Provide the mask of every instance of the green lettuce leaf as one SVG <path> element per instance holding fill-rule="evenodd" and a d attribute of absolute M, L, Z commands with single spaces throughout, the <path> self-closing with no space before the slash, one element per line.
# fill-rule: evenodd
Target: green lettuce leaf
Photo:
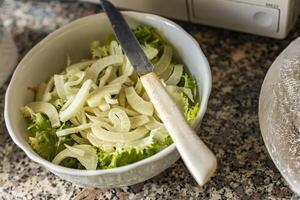
<path fill-rule="evenodd" d="M 198 113 L 199 109 L 199 103 L 194 104 L 196 105 L 191 106 L 187 109 L 185 110 L 184 114 L 188 123 L 191 124 L 193 123 Z"/>
<path fill-rule="evenodd" d="M 170 94 L 173 99 L 179 107 L 184 115 L 188 123 L 191 124 L 193 123 L 196 117 L 199 110 L 199 103 L 194 104 L 188 97 L 187 95 L 182 92 L 182 90 L 169 90 Z"/>
<path fill-rule="evenodd" d="M 141 26 L 138 26 L 132 30 L 140 44 L 145 45 L 150 45 L 151 47 L 156 48 L 159 52 L 159 57 L 163 52 L 163 51 L 165 43 L 161 37 L 156 31 L 153 27 L 143 25 L 139 25 Z"/>
<path fill-rule="evenodd" d="M 84 167 L 76 158 L 68 157 L 69 158 L 65 158 L 62 162 L 61 160 L 60 165 L 66 167 L 76 169 L 85 169 Z"/>
<path fill-rule="evenodd" d="M 98 59 L 109 55 L 109 49 L 107 45 L 102 45 L 101 47 L 100 41 L 93 41 L 91 44 L 90 48 L 92 55 L 93 58 Z"/>
<path fill-rule="evenodd" d="M 42 157 L 50 161 L 54 158 L 56 154 L 57 154 L 65 148 L 64 144 L 73 145 L 75 141 L 69 136 L 59 137 L 59 139 L 56 135 L 57 128 L 52 128 L 50 121 L 46 116 L 39 113 L 35 113 L 27 107 L 23 107 L 22 110 L 24 116 L 29 122 L 28 129 L 30 133 L 29 143 L 34 150 Z M 70 125 L 68 123 L 64 123 L 59 129 L 65 128 Z"/>
<path fill-rule="evenodd" d="M 146 147 L 141 149 L 137 148 L 128 148 L 120 150 L 118 150 L 114 152 L 107 152 L 101 149 L 99 149 L 98 154 L 98 168 L 101 169 L 105 169 L 118 167 L 126 165 L 142 160 L 155 154 L 168 146 L 173 142 L 170 136 L 168 136 L 165 140 L 165 142 L 161 142 L 155 141 L 150 145 Z"/>
<path fill-rule="evenodd" d="M 186 73 L 182 76 L 182 86 L 186 88 L 188 88 L 192 90 L 194 95 L 196 94 L 196 87 L 197 87 L 195 79 L 193 79 L 193 77 Z"/>

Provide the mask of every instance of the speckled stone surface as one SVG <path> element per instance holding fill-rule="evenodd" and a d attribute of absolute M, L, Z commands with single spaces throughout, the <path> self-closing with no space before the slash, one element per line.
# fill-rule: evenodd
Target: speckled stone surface
<path fill-rule="evenodd" d="M 292 193 L 269 157 L 260 134 L 257 114 L 259 91 L 265 75 L 269 67 L 276 57 L 300 32 L 300 20 L 286 40 L 275 40 L 251 35 L 184 23 L 180 23 L 185 29 L 195 37 L 200 44 L 210 63 L 213 77 L 213 88 L 207 111 L 200 129 L 199 135 L 217 155 L 219 164 L 215 177 L 203 187 L 197 186 L 181 160 L 161 174 L 143 183 L 134 186 L 107 190 L 88 188 L 81 188 L 58 178 L 39 165 L 29 160 L 26 156 L 12 141 L 9 137 L 3 119 L 3 108 L 6 85 L 0 89 L 0 199 L 122 199 L 231 199 L 291 199 Z M 31 0 L 17 1 L 9 0 L 0 14 L 6 26 L 11 30 L 19 50 L 20 58 L 33 46 L 52 31 L 77 18 L 98 12 L 100 9 L 95 5 L 73 1 L 37 1 Z"/>

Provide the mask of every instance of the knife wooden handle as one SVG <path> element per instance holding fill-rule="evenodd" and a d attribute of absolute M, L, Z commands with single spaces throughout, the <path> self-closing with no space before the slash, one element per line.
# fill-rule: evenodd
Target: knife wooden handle
<path fill-rule="evenodd" d="M 217 165 L 217 161 L 215 156 L 212 152 L 204 143 L 186 121 L 182 113 L 170 96 L 158 78 L 156 74 L 152 72 L 145 75 L 141 77 L 141 81 L 150 99 L 158 113 L 161 119 L 172 138 L 183 160 L 193 176 L 199 185 L 205 184 L 215 172 Z"/>

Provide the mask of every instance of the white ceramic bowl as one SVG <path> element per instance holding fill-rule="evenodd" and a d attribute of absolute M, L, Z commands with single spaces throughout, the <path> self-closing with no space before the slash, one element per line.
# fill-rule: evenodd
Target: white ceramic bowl
<path fill-rule="evenodd" d="M 61 72 L 65 65 L 67 54 L 74 60 L 79 60 L 89 56 L 89 46 L 92 41 L 97 39 L 103 40 L 112 33 L 111 27 L 105 15 L 103 14 L 98 14 L 79 19 L 53 32 L 35 46 L 22 60 L 15 71 L 7 91 L 5 101 L 5 119 L 8 131 L 13 140 L 27 155 L 32 160 L 42 165 L 61 178 L 82 186 L 103 187 L 114 187 L 132 185 L 146 180 L 158 174 L 173 164 L 180 157 L 174 144 L 171 145 L 162 151 L 148 158 L 129 165 L 112 169 L 100 170 L 81 170 L 66 168 L 52 163 L 42 158 L 36 153 L 33 150 L 27 142 L 26 125 L 22 115 L 20 112 L 20 107 L 33 100 L 32 95 L 27 89 L 28 86 L 36 86 L 41 82 L 46 80 L 55 73 Z M 199 99 L 201 102 L 200 110 L 195 121 L 194 126 L 199 124 L 206 110 L 207 104 L 211 89 L 211 74 L 209 65 L 197 42 L 186 32 L 179 26 L 173 22 L 161 17 L 149 14 L 133 12 L 123 12 L 124 16 L 131 27 L 141 24 L 149 25 L 156 28 L 159 33 L 175 48 L 180 58 L 190 71 L 195 77 L 198 84 Z"/>

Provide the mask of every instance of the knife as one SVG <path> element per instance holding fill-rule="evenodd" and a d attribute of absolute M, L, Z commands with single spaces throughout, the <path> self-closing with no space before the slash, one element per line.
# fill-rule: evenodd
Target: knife
<path fill-rule="evenodd" d="M 112 26 L 113 31 L 117 39 L 129 60 L 139 76 L 143 86 L 166 128 L 173 140 L 184 162 L 198 184 L 202 186 L 209 180 L 216 170 L 217 165 L 217 161 L 215 156 L 212 152 L 197 135 L 194 130 L 190 127 L 182 113 L 176 104 L 165 89 L 158 77 L 153 71 L 153 66 L 146 56 L 139 43 L 126 22 L 122 15 L 113 4 L 106 0 L 100 0 L 102 7 L 106 14 Z"/>

